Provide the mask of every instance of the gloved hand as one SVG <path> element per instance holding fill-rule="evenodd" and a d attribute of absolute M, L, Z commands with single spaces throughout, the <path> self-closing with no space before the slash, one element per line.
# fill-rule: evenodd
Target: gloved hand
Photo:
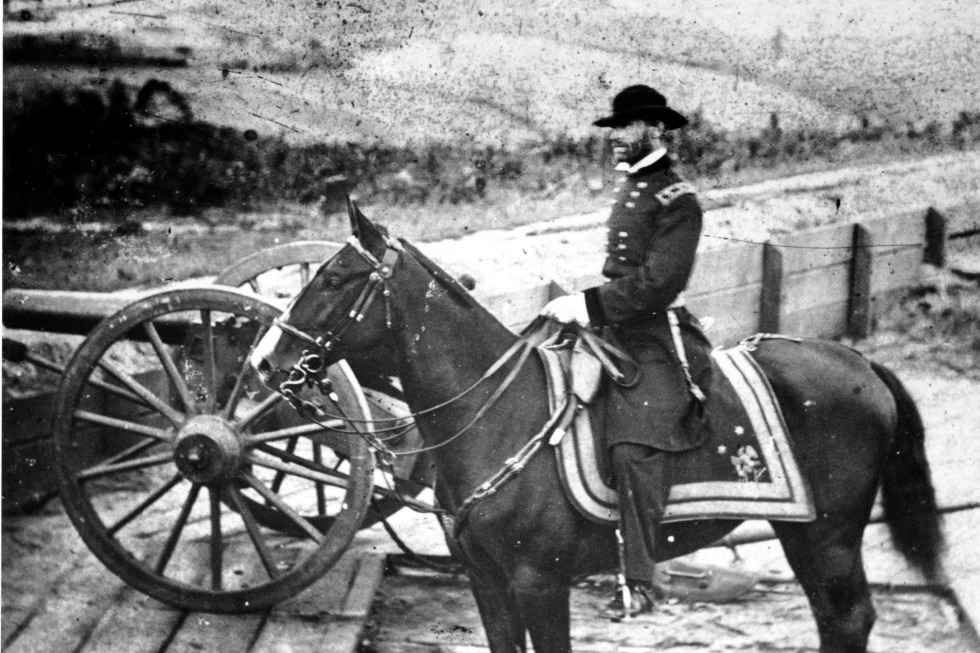
<path fill-rule="evenodd" d="M 585 297 L 583 293 L 576 294 L 559 297 L 552 300 L 541 310 L 540 314 L 553 319 L 564 324 L 575 323 L 584 327 L 589 325 L 589 317 L 585 301 Z"/>

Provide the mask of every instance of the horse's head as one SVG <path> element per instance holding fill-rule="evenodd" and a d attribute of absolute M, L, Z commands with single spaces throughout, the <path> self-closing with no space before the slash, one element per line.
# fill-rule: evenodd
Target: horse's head
<path fill-rule="evenodd" d="M 312 279 L 293 300 L 285 312 L 259 343 L 252 355 L 251 363 L 270 387 L 277 388 L 288 378 L 290 371 L 302 360 L 309 373 L 317 373 L 342 358 L 356 360 L 359 354 L 370 360 L 377 360 L 378 349 L 385 350 L 391 324 L 390 291 L 387 284 L 401 262 L 403 248 L 399 242 L 389 237 L 383 228 L 373 225 L 350 200 L 348 206 L 353 232 L 346 245 L 320 267 Z"/>

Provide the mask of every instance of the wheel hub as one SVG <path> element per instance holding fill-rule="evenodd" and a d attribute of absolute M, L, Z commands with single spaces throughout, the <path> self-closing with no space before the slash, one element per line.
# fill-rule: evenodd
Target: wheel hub
<path fill-rule="evenodd" d="M 212 415 L 200 415 L 192 418 L 180 429 L 176 441 L 174 458 L 176 466 L 183 476 L 194 482 L 201 483 L 216 483 L 230 480 L 238 470 L 242 457 L 242 447 L 237 433 L 227 421 Z"/>

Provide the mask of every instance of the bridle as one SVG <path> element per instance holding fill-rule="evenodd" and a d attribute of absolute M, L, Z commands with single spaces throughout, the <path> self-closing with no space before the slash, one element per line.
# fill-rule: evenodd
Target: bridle
<path fill-rule="evenodd" d="M 379 293 L 384 297 L 386 321 L 389 330 L 392 325 L 390 299 L 390 291 L 385 283 L 392 277 L 396 265 L 404 249 L 397 240 L 385 237 L 386 250 L 380 261 L 364 247 L 356 236 L 351 236 L 346 242 L 373 268 L 364 287 L 349 309 L 324 335 L 315 337 L 300 329 L 288 324 L 280 318 L 274 320 L 273 325 L 288 334 L 315 347 L 319 355 L 330 354 L 340 341 L 340 335 L 350 327 L 362 321 L 366 313 Z"/>
<path fill-rule="evenodd" d="M 518 340 L 470 386 L 448 399 L 433 406 L 399 417 L 361 420 L 347 417 L 327 375 L 326 359 L 340 342 L 340 335 L 352 326 L 362 321 L 368 309 L 379 294 L 385 299 L 386 326 L 392 329 L 392 316 L 390 304 L 391 292 L 387 285 L 404 250 L 398 241 L 385 237 L 386 250 L 380 260 L 364 247 L 356 236 L 351 236 L 347 242 L 373 269 L 365 285 L 351 306 L 323 336 L 315 336 L 278 318 L 272 323 L 285 333 L 313 346 L 314 350 L 305 350 L 290 370 L 288 378 L 279 385 L 278 391 L 303 416 L 317 424 L 322 419 L 338 418 L 345 421 L 379 453 L 383 461 L 390 463 L 398 456 L 412 455 L 442 447 L 464 434 L 493 406 L 511 384 L 528 359 L 533 347 L 524 337 Z M 517 362 L 494 392 L 475 414 L 473 418 L 455 434 L 437 444 L 408 451 L 393 451 L 375 433 L 387 431 L 403 432 L 412 427 L 408 420 L 434 412 L 459 400 L 497 373 L 509 361 L 516 356 Z M 296 393 L 305 388 L 315 388 L 330 400 L 339 415 L 333 415 L 324 411 L 310 401 L 300 398 Z M 363 430 L 356 427 L 356 423 L 375 425 L 381 423 L 392 424 L 388 428 Z"/>

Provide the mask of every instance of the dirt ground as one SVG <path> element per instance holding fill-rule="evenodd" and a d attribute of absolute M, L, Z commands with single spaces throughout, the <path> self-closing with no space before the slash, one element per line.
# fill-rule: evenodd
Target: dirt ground
<path fill-rule="evenodd" d="M 595 577 L 573 589 L 573 650 L 580 652 L 630 652 L 661 650 L 683 653 L 714 651 L 816 651 L 819 643 L 807 600 L 796 583 L 770 584 L 731 604 L 671 603 L 661 605 L 655 612 L 626 623 L 615 623 L 596 616 L 614 592 L 613 577 Z M 428 573 L 404 572 L 386 579 L 377 601 L 377 609 L 360 652 L 365 653 L 433 653 L 445 651 L 477 653 L 487 647 L 476 609 L 465 578 Z M 877 587 L 873 596 L 879 619 L 872 635 L 870 650 L 879 653 L 965 653 L 976 650 L 961 630 L 955 605 L 945 597 L 922 591 L 898 591 Z"/>

